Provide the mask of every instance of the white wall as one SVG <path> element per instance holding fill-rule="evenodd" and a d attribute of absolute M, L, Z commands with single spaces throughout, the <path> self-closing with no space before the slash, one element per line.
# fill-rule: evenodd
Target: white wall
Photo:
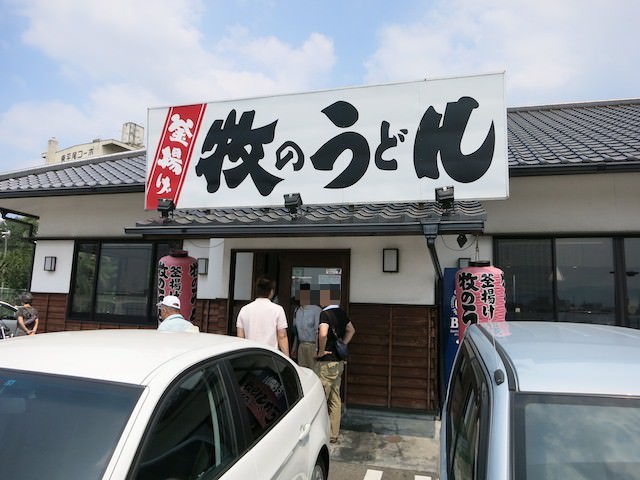
<path fill-rule="evenodd" d="M 640 233 L 640 216 L 637 209 L 640 204 L 640 173 L 626 173 L 574 175 L 539 177 L 522 177 L 512 178 L 510 182 L 510 196 L 508 200 L 483 202 L 488 216 L 485 226 L 485 234 L 515 234 L 574 233 L 587 234 L 600 233 L 607 235 L 618 233 Z"/>
<path fill-rule="evenodd" d="M 640 234 L 640 216 L 637 211 L 640 200 L 640 173 L 511 178 L 510 199 L 482 202 L 487 211 L 485 235 L 479 238 L 477 251 L 474 237 L 461 249 L 457 244 L 455 235 L 436 238 L 436 245 L 442 269 L 456 266 L 459 257 L 491 260 L 492 235 L 519 234 Z M 227 298 L 229 289 L 231 249 L 259 250 L 270 249 L 349 249 L 351 253 L 350 302 L 434 304 L 435 274 L 424 236 L 399 237 L 375 237 L 204 239 L 186 240 L 185 245 L 191 256 L 209 258 L 209 274 L 199 276 L 199 298 Z M 39 237 L 62 237 L 64 240 L 37 240 L 32 285 L 33 292 L 68 293 L 73 252 L 73 238 L 135 238 L 124 235 L 124 229 L 145 218 L 156 217 L 158 213 L 143 210 L 143 193 L 134 194 L 12 199 L 2 199 L 2 207 L 40 216 Z M 400 271 L 396 273 L 382 273 L 382 248 L 398 248 L 400 252 Z M 43 272 L 44 256 L 57 256 L 56 272 Z M 245 287 L 250 292 L 250 281 L 239 277 L 237 287 Z M 249 272 L 252 261 L 248 260 L 242 272 Z M 242 290 L 235 289 L 242 296 Z"/>
<path fill-rule="evenodd" d="M 224 244 L 225 253 L 221 260 L 226 264 L 209 270 L 211 276 L 212 270 L 220 272 L 219 281 L 222 287 L 218 294 L 225 299 L 228 291 L 230 253 L 232 249 L 251 250 L 283 249 L 288 250 L 315 249 L 349 249 L 351 254 L 350 277 L 350 301 L 365 303 L 429 304 L 435 304 L 435 273 L 426 241 L 423 236 L 399 237 L 390 237 L 273 238 L 235 239 L 225 239 Z M 442 268 L 456 266 L 459 257 L 477 258 L 474 237 L 469 237 L 469 243 L 463 248 L 458 247 L 455 235 L 437 238 L 436 247 Z M 382 248 L 399 248 L 399 273 L 382 273 Z M 480 238 L 479 258 L 490 260 L 491 246 L 491 238 Z M 248 259 L 244 268 L 240 268 L 240 272 L 250 272 L 251 263 Z M 242 280 L 249 293 L 251 287 L 250 278 Z M 199 289 L 199 296 L 214 298 Z M 240 279 L 237 279 L 236 292 L 238 293 Z"/>
<path fill-rule="evenodd" d="M 14 199 L 2 199 L 0 203 L 2 207 L 34 215 L 39 217 L 38 237 L 63 237 L 67 238 L 96 237 L 125 237 L 124 228 L 135 226 L 136 222 L 153 217 L 157 217 L 157 211 L 144 211 L 144 193 L 131 193 L 114 195 L 110 194 L 74 196 L 46 197 L 37 197 Z"/>
<path fill-rule="evenodd" d="M 59 293 L 68 293 L 69 291 L 73 260 L 74 244 L 72 240 L 57 241 L 53 240 L 38 240 L 36 245 L 33 268 L 31 291 L 36 292 Z M 52 256 L 56 257 L 56 270 L 52 272 L 44 271 L 44 260 L 45 256 Z"/>
<path fill-rule="evenodd" d="M 205 299 L 226 298 L 227 294 L 225 290 L 223 295 L 222 277 L 220 269 L 224 267 L 223 257 L 224 253 L 224 239 L 186 239 L 183 243 L 184 248 L 188 251 L 190 256 L 196 258 L 207 258 L 209 261 L 207 274 L 198 274 L 198 298 Z"/>

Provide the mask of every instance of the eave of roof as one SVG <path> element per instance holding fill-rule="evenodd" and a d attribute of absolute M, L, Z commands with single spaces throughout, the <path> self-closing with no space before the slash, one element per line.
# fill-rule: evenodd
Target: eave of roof
<path fill-rule="evenodd" d="M 507 114 L 509 175 L 513 177 L 616 172 L 640 172 L 640 99 L 596 102 L 509 108 Z M 300 216 L 293 218 L 286 209 L 227 209 L 186 211 L 177 210 L 169 221 L 155 218 L 139 222 L 135 227 L 124 229 L 128 233 L 147 236 L 160 235 L 185 235 L 231 237 L 293 235 L 297 236 L 366 235 L 393 235 L 424 234 L 424 224 L 438 225 L 438 232 L 481 233 L 486 215 L 479 202 L 455 202 L 462 215 L 452 216 L 441 211 L 436 203 L 415 203 L 372 205 L 305 206 Z M 146 151 L 138 150 L 110 155 L 88 160 L 49 165 L 0 175 L 0 198 L 14 198 L 144 192 L 146 180 Z"/>
<path fill-rule="evenodd" d="M 183 235 L 222 238 L 259 236 L 264 237 L 291 236 L 297 237 L 324 236 L 423 235 L 423 224 L 438 225 L 439 233 L 460 233 L 479 234 L 483 232 L 486 212 L 478 201 L 457 202 L 451 211 L 445 211 L 437 203 L 377 204 L 308 206 L 302 207 L 298 215 L 292 216 L 286 208 L 258 208 L 175 211 L 171 217 L 164 219 L 158 216 L 137 223 L 135 227 L 125 228 L 125 233 L 146 236 L 179 236 Z"/>

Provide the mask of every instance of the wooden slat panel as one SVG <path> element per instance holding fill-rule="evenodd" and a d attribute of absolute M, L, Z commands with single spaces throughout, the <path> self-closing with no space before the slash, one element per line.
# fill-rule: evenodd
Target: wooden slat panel
<path fill-rule="evenodd" d="M 380 397 L 375 397 L 366 393 L 359 395 L 353 395 L 349 394 L 349 400 L 350 404 L 361 406 L 374 407 L 389 407 L 388 402 L 386 396 Z"/>
<path fill-rule="evenodd" d="M 407 409 L 411 409 L 425 411 L 433 411 L 432 407 L 430 402 L 412 398 L 392 398 L 389 408 Z"/>
<path fill-rule="evenodd" d="M 362 304 L 350 304 L 349 314 L 357 332 L 350 346 L 350 358 L 347 373 L 347 402 L 354 405 L 381 406 L 389 408 L 412 408 L 434 411 L 438 410 L 437 397 L 437 354 L 436 347 L 437 311 L 436 307 Z M 381 394 L 384 380 L 388 394 L 383 404 Z"/>
<path fill-rule="evenodd" d="M 392 388 L 401 388 L 405 387 L 415 389 L 420 389 L 426 392 L 428 384 L 425 378 L 420 379 L 413 377 L 407 377 L 393 376 L 391 382 Z"/>
<path fill-rule="evenodd" d="M 438 410 L 437 319 L 437 307 L 364 304 L 350 304 L 349 314 L 358 332 L 350 346 L 350 358 L 343 383 L 346 394 L 346 404 L 392 408 L 404 408 L 434 411 Z M 155 328 L 154 325 L 142 326 L 107 324 L 84 321 L 67 321 L 66 316 L 68 299 L 66 294 L 34 293 L 34 305 L 39 311 L 41 321 L 39 331 L 44 332 L 67 330 L 122 328 Z M 228 303 L 226 299 L 197 300 L 195 322 L 203 332 L 227 334 L 227 319 Z"/>
<path fill-rule="evenodd" d="M 364 375 L 355 374 L 350 370 L 349 375 L 350 385 L 359 384 L 366 384 L 378 386 L 388 386 L 388 376 Z"/>
<path fill-rule="evenodd" d="M 93 322 L 89 321 L 73 321 L 67 319 L 67 294 L 33 293 L 34 299 L 34 306 L 38 309 L 40 321 L 39 332 L 49 332 L 69 330 L 80 330 L 129 328 L 153 329 L 156 325 L 139 325 Z M 227 300 L 199 300 L 196 306 L 196 317 L 194 322 L 204 332 L 226 334 L 227 323 L 226 318 Z"/>

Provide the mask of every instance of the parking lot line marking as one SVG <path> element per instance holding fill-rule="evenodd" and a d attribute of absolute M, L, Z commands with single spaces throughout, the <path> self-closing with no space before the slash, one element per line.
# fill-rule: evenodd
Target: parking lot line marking
<path fill-rule="evenodd" d="M 368 469 L 365 475 L 363 480 L 381 480 L 383 473 L 383 471 L 373 470 Z"/>
<path fill-rule="evenodd" d="M 415 475 L 414 478 L 416 480 L 432 480 L 432 477 L 428 476 Z"/>

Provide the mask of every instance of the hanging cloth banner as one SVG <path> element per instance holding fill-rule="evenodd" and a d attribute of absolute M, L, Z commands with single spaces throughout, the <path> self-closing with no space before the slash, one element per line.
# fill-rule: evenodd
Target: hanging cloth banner
<path fill-rule="evenodd" d="M 206 104 L 190 105 L 170 108 L 166 116 L 160 139 L 147 180 L 145 204 L 145 209 L 156 209 L 160 198 L 173 200 L 176 205 L 186 176 L 195 143 L 196 136 L 205 111 Z"/>
<path fill-rule="evenodd" d="M 473 323 L 505 322 L 505 287 L 503 271 L 490 265 L 488 261 L 472 262 L 470 266 L 458 270 L 456 274 L 456 298 L 459 332 L 460 339 L 462 339 L 466 329 Z"/>

